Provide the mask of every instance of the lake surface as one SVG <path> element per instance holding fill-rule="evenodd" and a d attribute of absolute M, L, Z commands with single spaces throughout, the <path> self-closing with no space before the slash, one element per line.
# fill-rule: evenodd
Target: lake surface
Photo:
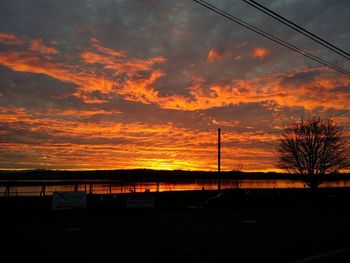
<path fill-rule="evenodd" d="M 89 183 L 82 181 L 75 184 L 65 184 L 61 185 L 59 180 L 50 184 L 53 185 L 46 185 L 43 190 L 42 183 L 38 182 L 33 185 L 10 186 L 7 190 L 5 186 L 0 186 L 0 195 L 4 196 L 8 190 L 7 196 L 29 196 L 50 195 L 56 191 L 86 191 L 87 193 L 98 194 L 117 194 L 135 192 L 153 192 L 176 191 L 199 190 L 218 190 L 218 180 L 195 180 L 187 181 L 165 182 L 140 182 L 124 183 L 118 182 L 108 183 L 96 181 L 92 183 Z M 274 179 L 268 180 L 231 180 L 225 179 L 227 180 L 221 180 L 221 189 L 243 189 L 256 188 L 260 189 L 297 188 L 305 188 L 307 187 L 303 181 L 295 180 Z M 340 180 L 336 181 L 330 181 L 322 184 L 320 187 L 350 187 L 350 180 Z"/>

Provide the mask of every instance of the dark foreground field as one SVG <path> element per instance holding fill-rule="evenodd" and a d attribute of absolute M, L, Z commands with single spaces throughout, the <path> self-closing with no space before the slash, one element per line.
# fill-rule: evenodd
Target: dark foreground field
<path fill-rule="evenodd" d="M 226 191 L 217 199 L 207 199 L 219 193 L 206 191 L 175 193 L 155 193 L 156 207 L 150 210 L 129 210 L 123 206 L 125 196 L 115 198 L 90 196 L 88 202 L 88 209 L 79 211 L 54 212 L 50 211 L 50 197 L 26 199 L 13 198 L 0 200 L 1 216 L 0 223 L 1 255 L 1 262 L 145 262 L 350 262 L 350 189 L 324 189 L 319 192 L 311 193 L 306 189 L 284 189 L 286 190 Z"/>

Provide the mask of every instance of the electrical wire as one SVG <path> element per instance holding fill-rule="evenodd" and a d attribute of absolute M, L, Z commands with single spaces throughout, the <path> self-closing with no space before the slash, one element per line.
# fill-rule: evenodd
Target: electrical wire
<path fill-rule="evenodd" d="M 227 18 L 232 21 L 240 25 L 253 31 L 258 34 L 267 38 L 283 46 L 315 61 L 323 65 L 333 69 L 337 71 L 346 75 L 350 76 L 350 72 L 331 64 L 328 62 L 308 52 L 297 47 L 266 32 L 240 19 L 235 17 L 228 13 L 202 0 L 192 0 L 195 2 L 209 9 L 222 16 Z"/>
<path fill-rule="evenodd" d="M 347 52 L 339 48 L 325 40 L 319 37 L 311 32 L 282 16 L 268 8 L 253 0 L 241 0 L 271 17 L 277 20 L 291 28 L 302 34 L 310 39 L 311 39 L 332 51 L 345 58 L 349 60 L 350 60 L 350 54 Z"/>

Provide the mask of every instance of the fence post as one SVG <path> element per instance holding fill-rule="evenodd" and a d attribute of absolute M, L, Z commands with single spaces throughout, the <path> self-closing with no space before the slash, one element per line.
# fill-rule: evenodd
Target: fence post
<path fill-rule="evenodd" d="M 40 196 L 45 196 L 46 185 L 44 183 L 41 188 Z"/>

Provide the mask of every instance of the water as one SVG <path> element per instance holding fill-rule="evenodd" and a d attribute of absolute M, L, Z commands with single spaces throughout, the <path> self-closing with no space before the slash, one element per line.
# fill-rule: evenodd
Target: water
<path fill-rule="evenodd" d="M 52 195 L 53 192 L 58 191 L 86 191 L 87 193 L 98 194 L 116 194 L 136 192 L 153 192 L 176 191 L 199 190 L 218 190 L 218 180 L 194 180 L 192 181 L 160 182 L 142 182 L 124 183 L 116 182 L 110 183 L 96 181 L 92 184 L 82 181 L 77 184 L 68 184 L 60 185 L 60 181 L 56 181 L 56 184 L 46 186 L 44 194 L 42 192 L 43 188 L 40 182 L 35 185 L 30 185 L 12 186 L 8 189 L 4 186 L 0 186 L 0 195 L 4 196 L 7 189 L 9 191 L 8 196 L 39 196 L 40 194 L 47 195 Z M 297 180 L 272 179 L 270 180 L 221 180 L 221 189 L 243 189 L 252 188 L 265 189 L 298 188 L 303 188 L 307 187 L 303 181 Z M 341 180 L 337 181 L 330 181 L 319 186 L 321 187 L 350 187 L 350 180 Z"/>

